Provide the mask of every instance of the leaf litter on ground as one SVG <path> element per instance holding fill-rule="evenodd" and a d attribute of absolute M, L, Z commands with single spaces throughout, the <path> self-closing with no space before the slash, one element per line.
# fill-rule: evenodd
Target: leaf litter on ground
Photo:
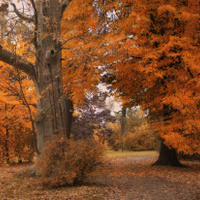
<path fill-rule="evenodd" d="M 83 186 L 57 188 L 53 189 L 46 189 L 37 183 L 37 178 L 30 176 L 15 176 L 15 174 L 31 165 L 32 164 L 26 164 L 6 166 L 0 166 L 0 199 L 7 200 L 16 199 L 21 200 L 42 199 L 55 199 L 62 200 L 71 199 L 75 200 L 90 199 L 121 199 L 125 200 L 136 199 L 148 199 L 146 200 L 155 199 L 165 199 L 174 200 L 172 199 L 198 200 L 200 196 L 200 162 L 196 161 L 182 161 L 182 163 L 188 167 L 179 168 L 164 166 L 150 166 L 156 160 L 156 156 L 150 156 L 139 160 L 134 161 L 134 159 L 130 157 L 122 158 L 104 158 L 101 164 L 90 175 L 85 182 Z"/>

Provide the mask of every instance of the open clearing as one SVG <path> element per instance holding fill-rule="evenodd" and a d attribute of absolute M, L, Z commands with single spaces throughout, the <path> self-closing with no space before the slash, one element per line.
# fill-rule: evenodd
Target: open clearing
<path fill-rule="evenodd" d="M 151 155 L 147 154 L 132 156 L 108 156 L 104 157 L 101 165 L 97 167 L 95 171 L 90 174 L 83 186 L 58 188 L 54 189 L 46 189 L 41 187 L 38 183 L 37 177 L 12 176 L 16 173 L 30 165 L 31 164 L 25 164 L 8 166 L 0 166 L 0 199 L 3 200 L 34 200 L 38 199 L 47 200 L 88 200 L 101 200 L 105 199 L 110 200 L 114 199 L 119 200 L 196 200 L 200 200 L 200 162 L 182 161 L 188 167 L 182 168 L 156 166 L 150 166 L 156 160 L 157 156 L 155 153 Z"/>

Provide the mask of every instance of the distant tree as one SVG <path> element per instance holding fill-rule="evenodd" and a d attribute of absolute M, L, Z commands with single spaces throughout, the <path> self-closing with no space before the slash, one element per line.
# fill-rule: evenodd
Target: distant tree
<path fill-rule="evenodd" d="M 85 97 L 84 103 L 81 104 L 79 109 L 77 109 L 78 115 L 74 117 L 73 116 L 72 130 L 73 138 L 76 139 L 89 139 L 97 137 L 103 143 L 106 138 L 110 135 L 111 130 L 106 128 L 106 123 L 113 121 L 115 121 L 115 117 L 111 115 L 111 110 L 107 109 L 105 103 L 105 97 L 103 93 L 100 93 L 92 95 L 92 94 Z"/>
<path fill-rule="evenodd" d="M 118 150 L 122 148 L 122 142 L 123 144 L 123 149 L 126 150 L 136 151 L 145 150 L 155 150 L 157 145 L 157 140 L 155 136 L 155 134 L 150 125 L 148 121 L 147 116 L 143 116 L 142 111 L 135 107 L 135 109 L 133 108 L 128 108 L 126 109 L 125 128 L 123 133 L 121 133 L 121 125 L 122 119 L 119 113 L 116 117 L 118 121 L 114 123 L 110 123 L 109 125 L 113 133 L 112 134 L 108 141 L 114 150 Z"/>

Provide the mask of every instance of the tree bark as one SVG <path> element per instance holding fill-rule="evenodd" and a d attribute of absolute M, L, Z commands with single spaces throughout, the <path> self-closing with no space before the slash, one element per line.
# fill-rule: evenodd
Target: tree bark
<path fill-rule="evenodd" d="M 121 145 L 122 153 L 124 149 L 123 145 L 124 147 L 123 140 L 123 136 L 125 132 L 126 126 L 126 108 L 124 105 L 122 108 L 122 117 L 121 121 L 122 119 L 121 126 L 121 138 L 120 136 L 121 141 Z"/>
<path fill-rule="evenodd" d="M 41 152 L 49 140 L 51 140 L 54 135 L 61 134 L 69 138 L 70 136 L 71 122 L 72 112 L 71 105 L 63 92 L 62 73 L 61 55 L 60 28 L 61 20 L 64 10 L 68 5 L 71 0 L 65 0 L 61 3 L 57 0 L 31 0 L 35 13 L 34 18 L 31 22 L 35 22 L 35 39 L 36 57 L 36 61 L 34 64 L 26 61 L 19 56 L 5 50 L 0 45 L 0 60 L 15 67 L 16 68 L 24 72 L 34 81 L 38 94 L 38 113 L 36 121 L 37 139 L 38 151 Z M 15 8 L 15 12 L 19 18 L 20 14 Z M 21 19 L 25 19 L 22 16 Z"/>
<path fill-rule="evenodd" d="M 175 149 L 171 148 L 171 149 L 163 143 L 165 142 L 163 141 L 162 140 L 161 144 L 159 156 L 158 160 L 152 165 L 163 165 L 170 166 L 179 167 L 183 166 L 179 161 L 177 157 L 177 154 Z M 170 119 L 170 115 L 172 111 L 174 110 L 170 109 L 169 105 L 165 105 L 164 103 L 163 107 L 164 121 L 164 122 L 168 121 Z"/>
<path fill-rule="evenodd" d="M 36 27 L 37 27 L 36 38 L 36 58 L 37 56 L 36 66 L 37 86 L 39 94 L 38 105 L 38 116 L 36 122 L 36 127 L 38 135 L 38 148 L 40 152 L 45 146 L 46 142 L 52 139 L 54 135 L 60 134 L 64 135 L 69 138 L 71 125 L 70 124 L 70 113 L 68 103 L 66 97 L 63 93 L 62 76 L 61 52 L 60 31 L 61 15 L 62 9 L 60 3 L 56 0 L 51 0 L 47 1 L 43 0 L 43 1 L 36 1 L 37 14 Z"/>
<path fill-rule="evenodd" d="M 6 163 L 8 164 L 10 160 L 9 151 L 8 145 L 9 137 L 9 130 L 7 126 L 6 127 L 6 134 L 5 145 L 6 159 Z"/>
<path fill-rule="evenodd" d="M 177 155 L 176 150 L 172 148 L 173 149 L 169 149 L 163 142 L 161 144 L 159 156 L 158 160 L 152 165 L 163 165 L 168 166 L 181 167 L 183 166 L 179 161 L 177 157 Z"/>
<path fill-rule="evenodd" d="M 8 125 L 5 126 L 6 134 L 5 145 L 6 159 L 6 163 L 9 163 L 10 160 L 9 151 L 8 143 L 9 139 L 9 132 Z M 7 112 L 7 104 L 5 104 L 5 109 Z M 7 117 L 6 118 L 7 120 Z"/>

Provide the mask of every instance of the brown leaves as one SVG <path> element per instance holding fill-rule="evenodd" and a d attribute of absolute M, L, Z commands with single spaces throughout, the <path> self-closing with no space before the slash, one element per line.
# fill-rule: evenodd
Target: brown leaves
<path fill-rule="evenodd" d="M 100 155 L 102 154 L 102 148 L 94 141 L 75 141 L 67 139 L 63 136 L 59 137 L 59 136 L 53 139 L 45 149 L 38 161 L 36 167 L 37 167 L 37 171 L 41 177 L 40 176 L 40 181 L 43 186 L 52 187 L 57 187 L 69 185 L 77 184 L 81 185 L 86 176 L 98 163 L 100 159 Z"/>
<path fill-rule="evenodd" d="M 1 167 L 0 182 L 2 187 L 0 187 L 0 199 L 50 199 L 55 198 L 59 200 L 70 199 L 84 200 L 95 199 L 127 199 L 127 200 L 132 198 L 139 199 L 145 198 L 152 199 L 162 199 L 164 198 L 168 200 L 177 199 L 198 199 L 199 184 L 200 176 L 199 178 L 200 167 L 199 162 L 194 162 L 184 161 L 183 163 L 190 167 L 185 168 L 181 168 L 157 166 L 151 167 L 150 165 L 155 159 L 151 159 L 147 161 L 140 161 L 138 162 L 134 161 L 134 156 L 125 158 L 105 159 L 102 165 L 100 166 L 92 173 L 87 181 L 88 184 L 78 187 L 69 187 L 53 189 L 43 189 L 38 184 L 38 179 L 33 177 L 20 177 L 10 178 L 14 174 L 11 172 L 16 172 L 27 167 L 27 165 L 11 166 Z M 3 179 L 2 177 L 7 177 L 7 179 Z"/>

